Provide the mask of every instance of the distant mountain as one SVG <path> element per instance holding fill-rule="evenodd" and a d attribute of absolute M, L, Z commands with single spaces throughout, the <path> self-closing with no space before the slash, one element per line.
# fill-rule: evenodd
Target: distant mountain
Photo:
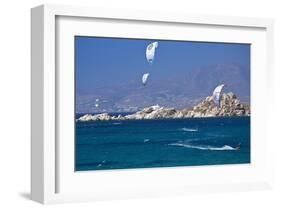
<path fill-rule="evenodd" d="M 250 104 L 250 72 L 242 66 L 234 64 L 230 65 L 221 65 L 205 66 L 188 70 L 185 75 L 174 75 L 174 77 L 164 80 L 157 80 L 155 76 L 151 76 L 147 85 L 142 87 L 140 79 L 109 88 L 104 87 L 97 89 L 92 94 L 80 94 L 76 97 L 77 109 L 76 108 L 77 113 L 106 112 L 134 112 L 149 106 L 155 105 L 157 104 L 164 107 L 172 107 L 176 109 L 188 108 L 193 106 L 212 93 L 213 89 L 218 85 L 222 83 L 226 84 L 225 90 L 234 92 L 240 99 L 242 103 Z M 96 99 L 99 99 L 98 106 L 96 106 Z"/>

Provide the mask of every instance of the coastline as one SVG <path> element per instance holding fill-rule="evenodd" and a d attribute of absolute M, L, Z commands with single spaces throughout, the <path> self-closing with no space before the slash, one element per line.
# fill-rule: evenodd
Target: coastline
<path fill-rule="evenodd" d="M 222 95 L 221 100 L 219 106 L 214 103 L 212 96 L 209 96 L 201 102 L 192 108 L 187 108 L 179 110 L 172 108 L 162 107 L 158 105 L 154 105 L 149 107 L 146 107 L 141 110 L 134 113 L 130 113 L 126 115 L 118 114 L 120 115 L 110 115 L 110 113 L 86 114 L 75 120 L 80 122 L 93 121 L 106 121 L 113 120 L 111 121 L 134 120 L 141 120 L 164 119 L 179 119 L 192 118 L 227 117 L 233 117 L 250 116 L 250 105 L 243 104 L 237 99 L 236 95 L 231 92 Z"/>

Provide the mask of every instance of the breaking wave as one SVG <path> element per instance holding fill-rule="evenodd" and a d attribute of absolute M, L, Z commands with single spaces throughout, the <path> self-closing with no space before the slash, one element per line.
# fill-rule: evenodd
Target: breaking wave
<path fill-rule="evenodd" d="M 184 128 L 186 127 L 180 129 L 181 131 L 190 132 L 197 132 L 198 130 L 198 128 L 194 129 L 196 128 Z"/>

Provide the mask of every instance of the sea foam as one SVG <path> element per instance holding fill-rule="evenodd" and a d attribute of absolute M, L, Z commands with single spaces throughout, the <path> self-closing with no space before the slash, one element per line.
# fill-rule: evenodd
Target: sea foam
<path fill-rule="evenodd" d="M 233 150 L 237 150 L 237 149 L 228 145 L 225 145 L 220 147 L 199 145 L 195 145 L 180 143 L 173 143 L 168 145 L 175 146 L 181 146 L 183 147 L 197 149 L 204 150 L 221 151 Z"/>
<path fill-rule="evenodd" d="M 188 128 L 185 127 L 180 129 L 181 131 L 190 132 L 197 132 L 198 131 L 197 127 L 196 129 L 192 128 Z"/>

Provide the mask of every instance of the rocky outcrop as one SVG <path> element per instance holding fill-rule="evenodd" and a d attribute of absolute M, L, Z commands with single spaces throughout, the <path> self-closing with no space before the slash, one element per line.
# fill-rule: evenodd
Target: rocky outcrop
<path fill-rule="evenodd" d="M 110 120 L 113 118 L 107 113 L 101 113 L 103 114 L 90 115 L 92 114 L 87 114 L 83 116 L 78 119 L 80 121 L 91 121 L 106 120 Z"/>
<path fill-rule="evenodd" d="M 220 101 L 220 106 L 215 105 L 213 101 L 211 96 L 208 97 L 200 103 L 198 105 L 194 106 L 192 110 L 188 111 L 187 112 L 188 117 L 214 117 L 235 116 L 249 116 L 250 114 L 250 106 L 245 104 L 242 104 L 232 92 L 230 92 L 230 93 L 222 95 Z"/>
<path fill-rule="evenodd" d="M 140 111 L 130 115 L 124 116 L 125 119 L 157 119 L 170 118 L 174 118 L 177 111 L 173 108 L 167 108 L 161 107 L 158 105 L 154 106 L 148 107 Z"/>
<path fill-rule="evenodd" d="M 113 120 L 131 120 L 154 119 L 174 119 L 185 118 L 208 117 L 215 117 L 238 116 L 250 116 L 250 105 L 242 104 L 232 92 L 222 95 L 220 100 L 220 104 L 218 107 L 213 101 L 212 96 L 209 96 L 201 102 L 193 107 L 192 109 L 187 109 L 177 110 L 173 108 L 169 108 L 161 107 L 158 105 L 147 107 L 142 110 L 135 113 L 123 116 L 120 115 L 116 116 L 111 116 L 107 113 L 97 114 L 95 115 L 87 114 L 76 120 L 79 121 L 90 121 Z"/>

